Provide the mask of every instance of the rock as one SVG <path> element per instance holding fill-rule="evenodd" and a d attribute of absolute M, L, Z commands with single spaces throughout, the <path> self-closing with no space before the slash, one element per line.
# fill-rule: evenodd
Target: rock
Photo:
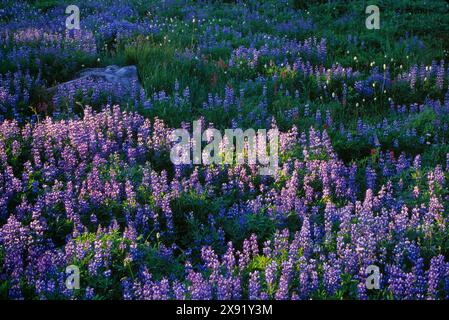
<path fill-rule="evenodd" d="M 104 68 L 89 68 L 81 71 L 76 79 L 63 83 L 49 89 L 49 92 L 57 92 L 63 89 L 71 87 L 78 87 L 83 84 L 88 83 L 94 86 L 97 84 L 105 85 L 105 84 L 113 89 L 117 89 L 123 93 L 137 93 L 141 91 L 142 87 L 139 81 L 137 69 L 134 65 L 122 67 L 112 65 Z"/>
<path fill-rule="evenodd" d="M 138 75 L 136 66 L 132 66 L 120 67 L 113 65 L 102 68 L 91 68 L 83 70 L 80 74 L 80 78 L 87 77 L 94 79 L 98 79 L 109 82 L 113 84 L 120 84 L 124 87 L 131 87 L 133 80 L 135 83 L 139 83 Z"/>

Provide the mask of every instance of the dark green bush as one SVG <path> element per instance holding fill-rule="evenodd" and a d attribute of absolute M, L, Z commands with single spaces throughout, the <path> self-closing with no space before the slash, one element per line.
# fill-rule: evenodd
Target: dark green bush
<path fill-rule="evenodd" d="M 293 5 L 295 9 L 300 10 L 309 8 L 311 6 L 318 4 L 322 4 L 327 2 L 331 2 L 331 0 L 293 0 Z"/>

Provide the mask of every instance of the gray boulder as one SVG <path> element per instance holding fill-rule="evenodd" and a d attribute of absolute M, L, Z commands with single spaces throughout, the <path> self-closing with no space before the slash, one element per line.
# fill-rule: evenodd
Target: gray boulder
<path fill-rule="evenodd" d="M 74 88 L 87 85 L 92 86 L 99 85 L 106 86 L 112 89 L 117 89 L 123 93 L 130 93 L 132 92 L 137 93 L 141 91 L 142 87 L 139 81 L 137 69 L 134 65 L 122 67 L 112 65 L 104 68 L 88 68 L 81 71 L 75 79 L 58 85 L 49 89 L 49 92 L 53 92 L 63 90 L 66 88 L 74 87 Z"/>
<path fill-rule="evenodd" d="M 89 68 L 84 70 L 80 72 L 79 78 L 87 78 L 98 79 L 102 81 L 108 82 L 112 84 L 120 84 L 124 87 L 131 87 L 133 82 L 139 84 L 138 74 L 136 66 L 132 65 L 133 66 L 119 67 L 115 65 L 111 65 L 104 68 Z"/>

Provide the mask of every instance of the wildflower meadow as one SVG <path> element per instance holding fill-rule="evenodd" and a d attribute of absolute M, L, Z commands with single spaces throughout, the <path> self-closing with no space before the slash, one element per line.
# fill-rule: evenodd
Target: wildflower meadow
<path fill-rule="evenodd" d="M 443 0 L 260 0 L 21 0 L 0 0 L 0 300 L 449 300 L 449 3 Z"/>

